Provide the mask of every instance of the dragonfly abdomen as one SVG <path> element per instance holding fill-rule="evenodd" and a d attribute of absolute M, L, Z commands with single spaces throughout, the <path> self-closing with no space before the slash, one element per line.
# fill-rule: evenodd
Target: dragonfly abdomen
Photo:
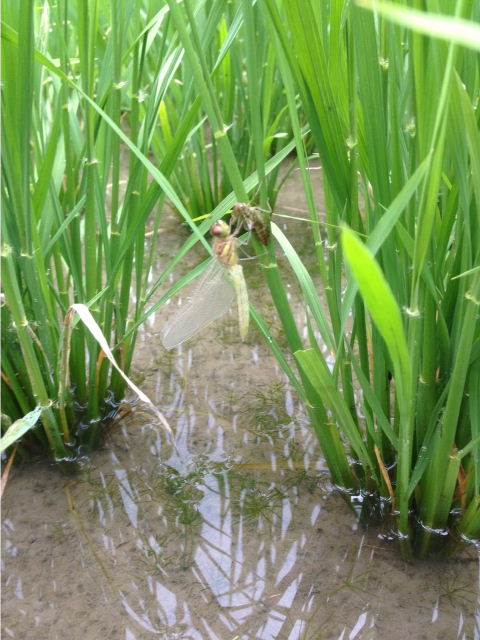
<path fill-rule="evenodd" d="M 245 279 L 243 273 L 242 265 L 237 264 L 229 267 L 229 273 L 235 288 L 237 301 L 239 324 L 239 331 L 242 341 L 244 341 L 248 335 L 249 321 L 249 304 L 248 293 Z"/>

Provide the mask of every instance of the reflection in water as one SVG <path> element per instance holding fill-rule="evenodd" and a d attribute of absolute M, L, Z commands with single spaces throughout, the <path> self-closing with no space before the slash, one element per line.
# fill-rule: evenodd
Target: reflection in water
<path fill-rule="evenodd" d="M 218 397 L 203 393 L 205 412 L 195 411 L 192 406 L 178 413 L 178 390 L 169 390 L 173 399 L 168 419 L 176 418 L 175 446 L 170 448 L 170 456 L 145 474 L 145 467 L 128 472 L 123 468 L 113 468 L 125 515 L 137 532 L 136 549 L 144 553 L 146 560 L 153 560 L 159 573 L 148 576 L 148 591 L 156 596 L 156 607 L 152 610 L 146 605 L 144 589 L 138 588 L 123 598 L 123 606 L 130 617 L 151 633 L 162 633 L 165 629 L 178 628 L 179 637 L 204 638 L 300 638 L 305 626 L 301 618 L 312 610 L 312 593 L 307 593 L 307 603 L 301 590 L 304 573 L 298 569 L 298 556 L 306 557 L 310 533 L 318 541 L 314 526 L 321 510 L 319 493 L 313 496 L 317 481 L 307 470 L 315 471 L 312 436 L 306 427 L 297 426 L 305 422 L 290 393 L 277 384 L 258 392 L 247 412 L 244 399 L 230 394 L 230 407 Z M 150 537 L 139 522 L 152 524 L 152 502 L 163 517 L 156 520 L 156 534 Z M 304 508 L 296 514 L 303 492 L 307 497 L 309 532 L 303 529 Z M 294 444 L 301 430 L 306 443 L 312 446 L 310 452 Z M 162 438 L 155 434 L 156 454 L 161 461 Z M 200 456 L 194 452 L 201 445 L 207 446 L 207 455 Z M 244 444 L 245 424 L 250 430 L 250 439 Z M 197 430 L 200 419 L 204 423 L 203 432 Z M 133 495 L 140 496 L 133 510 Z M 183 385 L 182 367 L 177 370 Z M 147 513 L 138 515 L 138 505 Z M 242 405 L 232 411 L 233 402 Z M 225 447 L 227 433 L 230 454 Z M 294 620 L 289 613 L 298 610 Z M 238 448 L 231 447 L 238 440 Z"/>
<path fill-rule="evenodd" d="M 430 638 L 474 638 L 477 565 L 465 558 L 460 570 L 456 564 L 403 566 L 395 550 L 383 545 L 373 533 L 359 529 L 343 501 L 331 493 L 314 440 L 303 413 L 290 391 L 277 380 L 264 387 L 257 385 L 248 405 L 244 390 L 213 374 L 202 379 L 186 366 L 190 352 L 182 352 L 173 371 L 156 372 L 152 386 L 162 389 L 161 403 L 175 429 L 175 443 L 166 440 L 163 432 L 138 412 L 116 431 L 108 450 L 95 456 L 77 478 L 67 480 L 65 489 L 71 502 L 62 498 L 56 482 L 53 500 L 39 487 L 42 508 L 30 517 L 36 526 L 28 529 L 44 541 L 37 554 L 27 552 L 28 562 L 21 561 L 29 542 L 15 502 L 6 505 L 8 517 L 3 521 L 6 603 L 5 638 L 63 638 L 68 611 L 77 621 L 69 638 L 150 638 L 212 640 L 315 640 L 323 638 L 364 639 L 412 636 Z M 44 482 L 50 483 L 52 471 L 45 470 Z M 222 346 L 219 339 L 215 356 L 217 364 Z"/>
<path fill-rule="evenodd" d="M 340 497 L 332 493 L 316 443 L 301 406 L 283 380 L 277 365 L 252 331 L 249 343 L 240 346 L 235 339 L 236 325 L 233 316 L 167 357 L 156 336 L 161 324 L 154 322 L 143 336 L 136 367 L 146 372 L 143 387 L 162 409 L 176 433 L 173 443 L 140 407 L 114 430 L 106 449 L 94 455 L 77 477 L 65 477 L 44 466 L 16 470 L 6 490 L 3 521 L 4 637 L 22 640 L 142 640 L 152 638 L 164 640 L 357 640 L 416 638 L 479 638 L 478 562 L 472 549 L 456 562 L 403 564 L 396 549 L 379 540 L 376 531 L 364 531 Z"/>

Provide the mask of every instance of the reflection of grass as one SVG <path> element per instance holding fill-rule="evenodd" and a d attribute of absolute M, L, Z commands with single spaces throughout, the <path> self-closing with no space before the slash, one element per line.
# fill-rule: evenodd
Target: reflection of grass
<path fill-rule="evenodd" d="M 166 549 L 168 542 L 168 533 L 160 537 L 155 533 L 155 544 L 151 544 L 151 536 L 141 536 L 142 543 L 140 549 L 137 545 L 137 550 L 141 553 L 135 553 L 130 559 L 144 571 L 146 566 L 148 571 L 154 571 L 162 574 L 169 567 L 173 567 L 177 566 L 179 557 L 178 548 L 175 549 L 175 553 L 166 554 Z"/>
<path fill-rule="evenodd" d="M 102 474 L 101 480 L 96 474 L 96 470 L 92 467 L 88 465 L 83 474 L 83 482 L 87 484 L 88 496 L 91 502 L 91 507 L 94 511 L 98 503 L 101 503 L 103 507 L 110 508 L 120 507 L 122 504 L 118 481 L 114 475 L 106 474 Z"/>
<path fill-rule="evenodd" d="M 285 408 L 285 386 L 283 382 L 276 381 L 264 389 L 257 389 L 253 395 L 249 395 L 241 399 L 242 403 L 246 406 L 239 412 L 245 417 L 247 430 L 259 438 L 274 438 L 281 437 L 284 433 L 286 425 L 290 424 L 291 418 Z"/>
<path fill-rule="evenodd" d="M 158 476 L 157 486 L 164 491 L 165 495 L 170 499 L 170 506 L 175 510 L 180 523 L 187 526 L 192 526 L 201 519 L 198 510 L 198 505 L 204 495 L 197 485 L 203 477 L 202 472 L 198 469 L 182 476 L 178 471 L 170 467 L 164 467 L 163 472 Z"/>
<path fill-rule="evenodd" d="M 465 581 L 465 576 L 458 572 L 443 575 L 439 581 L 439 587 L 438 592 L 440 601 L 447 601 L 453 608 L 462 608 L 468 610 L 474 605 L 478 596 Z"/>
<path fill-rule="evenodd" d="M 270 521 L 273 514 L 283 496 L 281 492 L 276 488 L 265 490 L 258 487 L 254 487 L 246 490 L 241 499 L 241 508 L 243 516 L 248 520 L 259 520 L 263 518 Z"/>

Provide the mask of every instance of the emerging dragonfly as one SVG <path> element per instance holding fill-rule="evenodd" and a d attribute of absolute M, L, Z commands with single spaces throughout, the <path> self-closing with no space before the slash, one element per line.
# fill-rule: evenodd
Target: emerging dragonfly
<path fill-rule="evenodd" d="M 215 256 L 200 279 L 189 301 L 173 318 L 164 329 L 162 337 L 163 346 L 167 349 L 171 349 L 189 339 L 202 329 L 225 314 L 230 308 L 236 297 L 237 301 L 240 337 L 244 341 L 248 333 L 249 317 L 249 305 L 247 289 L 242 267 L 238 261 L 238 257 L 236 232 L 232 233 L 230 226 L 221 220 L 212 226 L 211 232 L 214 237 L 213 247 Z"/>

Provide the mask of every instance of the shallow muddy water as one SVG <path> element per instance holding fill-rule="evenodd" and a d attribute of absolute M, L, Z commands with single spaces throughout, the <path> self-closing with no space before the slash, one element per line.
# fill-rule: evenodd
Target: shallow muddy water
<path fill-rule="evenodd" d="M 233 313 L 175 351 L 166 353 L 160 344 L 160 328 L 179 303 L 175 300 L 151 321 L 140 336 L 134 369 L 136 380 L 165 414 L 175 433 L 173 442 L 140 404 L 113 429 L 102 450 L 83 462 L 77 475 L 66 476 L 45 463 L 15 468 L 6 490 L 3 507 L 3 637 L 24 640 L 140 640 L 158 638 L 162 640 L 339 640 L 480 638 L 479 561 L 472 548 L 451 561 L 403 563 L 395 544 L 385 542 L 382 529 L 361 526 L 343 499 L 332 490 L 321 455 L 302 408 L 258 333 L 253 328 L 245 345 L 238 342 Z M 251 294 L 281 340 L 281 334 L 254 260 L 245 266 Z M 300 252 L 308 246 L 302 223 L 288 222 L 288 234 Z M 303 207 L 294 179 L 287 184 L 279 205 Z M 164 237 L 174 252 L 180 241 L 169 216 L 164 223 Z M 160 267 L 164 265 L 169 254 L 159 254 Z M 299 323 L 304 323 L 304 311 L 298 306 Z M 288 288 L 294 300 L 297 294 L 293 284 Z"/>

